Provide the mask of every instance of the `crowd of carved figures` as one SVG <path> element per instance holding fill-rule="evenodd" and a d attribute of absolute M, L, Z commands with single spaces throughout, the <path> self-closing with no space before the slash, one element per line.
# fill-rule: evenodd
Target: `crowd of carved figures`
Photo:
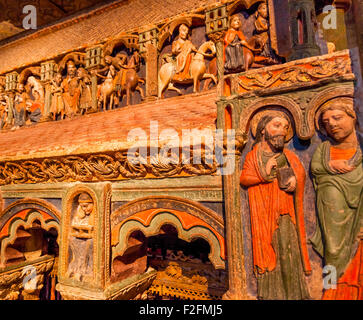
<path fill-rule="evenodd" d="M 86 65 L 86 52 L 74 52 L 66 55 L 57 63 L 49 62 L 47 75 L 37 67 L 26 68 L 16 75 L 17 79 L 12 79 L 13 85 L 5 91 L 6 74 L 1 77 L 0 87 L 1 129 L 14 129 L 42 121 L 55 121 L 95 112 L 108 110 L 127 105 L 134 104 L 136 91 L 139 95 L 137 104 L 146 98 L 145 86 L 148 80 L 141 68 L 148 62 L 141 50 L 143 43 L 137 43 L 138 36 L 134 35 L 109 41 L 99 46 L 100 50 L 96 55 L 98 62 L 92 65 Z M 157 89 L 153 97 L 163 98 L 167 91 L 171 90 L 184 95 L 183 88 L 192 86 L 194 92 L 201 92 L 201 82 L 205 81 L 202 90 L 207 90 L 218 84 L 217 59 L 223 59 L 226 74 L 246 71 L 250 69 L 282 62 L 271 47 L 269 32 L 269 23 L 268 6 L 264 1 L 255 7 L 253 35 L 248 39 L 244 36 L 241 17 L 238 13 L 231 16 L 224 32 L 224 50 L 218 54 L 214 37 L 210 35 L 210 40 L 202 42 L 198 49 L 192 37 L 194 27 L 191 19 L 179 19 L 160 28 L 159 41 L 163 41 L 163 46 L 170 45 L 170 51 L 162 54 L 162 47 L 158 48 L 159 56 L 159 66 L 155 66 L 153 72 L 158 74 Z"/>
<path fill-rule="evenodd" d="M 235 109 L 243 109 L 238 130 L 244 130 L 236 150 L 242 166 L 241 172 L 237 172 L 241 188 L 230 191 L 231 184 L 224 184 L 224 195 L 234 192 L 233 204 L 243 198 L 251 229 L 240 238 L 251 238 L 252 254 L 246 253 L 244 258 L 251 258 L 254 277 L 257 283 L 257 300 L 312 300 L 312 277 L 315 270 L 312 261 L 313 250 L 320 256 L 322 264 L 336 269 L 337 283 L 336 288 L 322 291 L 321 299 L 363 299 L 363 154 L 356 132 L 357 120 L 352 92 L 354 87 L 349 53 L 343 53 L 315 60 L 310 58 L 288 67 L 274 67 L 274 75 L 269 69 L 247 74 L 250 69 L 283 63 L 284 59 L 275 52 L 271 42 L 268 5 L 262 1 L 254 7 L 252 35 L 247 38 L 241 14 L 230 14 L 225 28 L 219 36 L 208 33 L 197 41 L 192 36 L 194 28 L 192 18 L 173 21 L 160 29 L 157 48 L 157 89 L 152 93 L 154 101 L 171 95 L 170 90 L 183 95 L 186 87 L 195 93 L 218 85 L 221 65 L 225 74 L 239 81 L 242 94 L 256 90 L 280 89 L 267 98 L 273 102 L 254 108 L 250 102 L 237 103 L 250 99 L 238 95 L 217 102 L 224 108 L 233 101 Z M 132 105 L 137 91 L 139 102 L 151 97 L 147 95 L 148 78 L 145 66 L 150 58 L 134 36 L 112 41 L 100 46 L 94 58 L 99 58 L 98 62 L 86 63 L 86 52 L 75 52 L 62 57 L 45 81 L 40 67 L 29 67 L 18 74 L 14 85 L 10 86 L 8 78 L 0 78 L 1 129 L 15 129 L 42 121 L 56 121 Z M 22 166 L 20 161 L 12 164 L 19 176 L 11 172 L 11 163 L 1 164 L 0 184 L 63 182 L 92 182 L 153 177 L 161 178 L 191 175 L 215 175 L 218 163 L 201 164 L 197 169 L 188 164 L 157 167 L 157 163 L 149 161 L 144 165 L 133 167 L 126 159 L 126 150 L 112 154 L 37 160 Z M 134 215 L 126 211 L 119 216 L 110 213 L 112 193 L 110 185 L 102 199 L 107 203 L 101 211 L 98 197 L 85 190 L 78 191 L 64 201 L 67 208 L 63 217 L 62 269 L 61 275 L 80 286 L 97 281 L 98 255 L 101 248 L 99 235 L 105 231 L 107 244 L 115 237 L 112 229 L 100 229 L 100 213 L 107 215 L 115 226 Z M 208 259 L 207 250 L 197 258 L 186 257 L 182 251 L 165 250 L 164 257 L 146 246 L 146 237 L 139 229 L 123 243 L 118 237 L 106 253 L 105 269 L 110 272 L 110 282 L 127 279 L 129 275 L 147 273 L 149 264 L 163 268 L 164 277 L 208 290 L 208 278 L 216 277 L 218 296 L 227 283 L 227 274 L 231 275 L 232 264 L 218 274 Z M 289 149 L 295 137 L 317 145 L 309 164 L 303 163 L 301 153 Z M 0 264 L 6 265 L 12 254 L 25 255 L 16 249 L 16 241 L 1 254 Z M 306 197 L 315 198 L 314 219 L 307 219 Z M 322 91 L 313 91 L 328 84 L 329 90 L 341 92 L 321 102 Z M 288 100 L 292 96 L 296 98 L 296 110 L 279 102 Z M 20 289 L 14 286 L 8 299 L 18 299 Z M 158 295 L 162 281 L 157 280 L 151 290 Z M 237 216 L 238 211 L 226 207 L 224 219 L 230 214 Z M 309 237 L 307 227 L 313 225 L 315 220 L 314 235 Z M 343 78 L 353 86 L 345 88 L 338 78 Z M 189 274 L 182 271 L 181 264 L 189 263 Z M 191 264 L 199 265 L 202 270 L 195 274 Z M 315 98 L 320 101 L 313 107 L 307 104 Z M 43 278 L 39 275 L 37 291 L 41 289 Z M 161 221 L 163 236 L 168 231 Z M 88 168 L 82 172 L 76 172 L 78 167 Z M 49 164 L 55 164 L 52 170 L 46 170 Z M 220 117 L 227 123 L 226 112 Z M 19 232 L 24 242 L 30 240 Z M 153 198 L 152 208 L 159 202 Z M 309 91 L 302 87 L 310 83 Z M 123 263 L 130 258 L 131 264 Z M 5 287 L 0 279 L 0 288 Z M 42 227 L 32 224 L 31 228 Z M 227 195 L 222 201 L 228 202 Z M 311 179 L 313 187 L 307 183 Z"/>

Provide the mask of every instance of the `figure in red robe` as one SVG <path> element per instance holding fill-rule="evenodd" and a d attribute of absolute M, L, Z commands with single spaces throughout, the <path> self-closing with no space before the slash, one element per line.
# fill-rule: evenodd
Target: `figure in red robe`
<path fill-rule="evenodd" d="M 289 129 L 291 125 L 288 117 L 281 112 L 274 114 L 273 112 L 261 119 L 257 127 L 256 142 L 252 151 L 247 154 L 240 179 L 241 185 L 248 188 L 249 203 L 251 220 L 254 270 L 258 283 L 258 298 L 262 300 L 290 300 L 311 299 L 305 280 L 305 276 L 310 274 L 311 270 L 307 248 L 303 209 L 303 202 L 305 179 L 305 170 L 296 155 L 292 152 L 284 148 L 285 140 Z"/>

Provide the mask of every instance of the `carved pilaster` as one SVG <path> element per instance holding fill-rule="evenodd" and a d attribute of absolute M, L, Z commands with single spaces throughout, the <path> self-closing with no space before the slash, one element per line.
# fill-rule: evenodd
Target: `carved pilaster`
<path fill-rule="evenodd" d="M 140 53 L 144 58 L 146 62 L 146 101 L 155 100 L 157 96 L 158 92 L 158 38 L 158 28 L 153 28 L 139 34 L 139 47 Z"/>
<path fill-rule="evenodd" d="M 59 265 L 57 290 L 61 292 L 63 298 L 67 298 L 67 296 L 73 296 L 74 292 L 79 292 L 79 299 L 85 299 L 102 298 L 105 287 L 109 280 L 110 269 L 109 262 L 110 243 L 108 225 L 109 227 L 108 219 L 109 217 L 111 188 L 109 183 L 103 183 L 99 184 L 87 184 L 77 185 L 67 191 L 63 198 L 62 237 L 61 241 Z"/>
<path fill-rule="evenodd" d="M 226 161 L 225 168 L 234 168 L 232 173 L 222 171 L 223 177 L 223 189 L 225 202 L 225 223 L 228 261 L 228 269 L 229 289 L 223 299 L 238 300 L 245 300 L 250 298 L 247 293 L 246 274 L 244 264 L 243 231 L 239 181 L 240 167 L 240 158 L 242 150 L 247 140 L 246 135 L 238 130 L 235 131 L 235 136 L 228 137 L 228 129 L 234 129 L 238 128 L 237 113 L 237 101 L 233 103 L 221 100 L 217 103 L 218 107 L 218 112 L 217 125 L 219 129 L 225 129 L 224 143 L 225 147 L 231 142 L 227 139 L 234 139 L 235 148 L 231 150 L 227 147 L 225 154 Z"/>

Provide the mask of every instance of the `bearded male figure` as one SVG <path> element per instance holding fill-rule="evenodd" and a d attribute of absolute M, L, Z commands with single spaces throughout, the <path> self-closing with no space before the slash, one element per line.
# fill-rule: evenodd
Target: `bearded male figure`
<path fill-rule="evenodd" d="M 247 155 L 240 178 L 241 185 L 248 188 L 249 203 L 251 220 L 254 270 L 258 283 L 258 299 L 265 300 L 290 300 L 311 299 L 305 280 L 304 274 L 309 275 L 311 271 L 306 242 L 303 208 L 303 202 L 305 179 L 305 170 L 296 155 L 284 147 L 291 125 L 289 118 L 282 112 L 272 111 L 259 121 L 256 132 L 256 141 L 252 150 Z"/>

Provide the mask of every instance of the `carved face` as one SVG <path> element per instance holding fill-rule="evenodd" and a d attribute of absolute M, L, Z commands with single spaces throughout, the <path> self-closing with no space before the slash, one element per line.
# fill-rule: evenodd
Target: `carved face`
<path fill-rule="evenodd" d="M 241 27 L 242 24 L 240 18 L 237 16 L 233 16 L 230 23 L 231 28 L 237 30 Z"/>
<path fill-rule="evenodd" d="M 324 112 L 321 119 L 326 131 L 330 137 L 332 137 L 335 141 L 339 142 L 343 141 L 354 132 L 355 120 L 344 111 L 337 109 L 332 110 L 328 110 Z"/>
<path fill-rule="evenodd" d="M 63 79 L 62 80 L 62 75 L 61 74 L 57 74 L 55 77 L 55 82 L 59 85 L 60 85 Z"/>
<path fill-rule="evenodd" d="M 19 84 L 18 87 L 18 92 L 20 93 L 24 92 L 24 88 L 25 89 L 23 84 Z"/>
<path fill-rule="evenodd" d="M 179 29 L 179 36 L 182 40 L 186 40 L 188 38 L 189 28 L 184 24 L 182 24 Z"/>
<path fill-rule="evenodd" d="M 266 19 L 268 16 L 268 9 L 266 4 L 264 3 L 260 5 L 258 9 L 258 12 L 260 16 Z"/>
<path fill-rule="evenodd" d="M 93 202 L 80 202 L 79 204 L 81 208 L 86 215 L 90 215 L 92 213 L 94 205 Z"/>
<path fill-rule="evenodd" d="M 74 77 L 76 74 L 76 67 L 74 63 L 69 63 L 67 66 L 67 74 L 72 77 Z"/>
<path fill-rule="evenodd" d="M 280 117 L 276 117 L 271 120 L 271 121 L 267 123 L 264 130 L 263 131 L 264 138 L 275 150 L 279 151 L 283 150 L 285 142 L 286 137 L 287 137 L 290 126 L 290 125 L 287 119 Z"/>

